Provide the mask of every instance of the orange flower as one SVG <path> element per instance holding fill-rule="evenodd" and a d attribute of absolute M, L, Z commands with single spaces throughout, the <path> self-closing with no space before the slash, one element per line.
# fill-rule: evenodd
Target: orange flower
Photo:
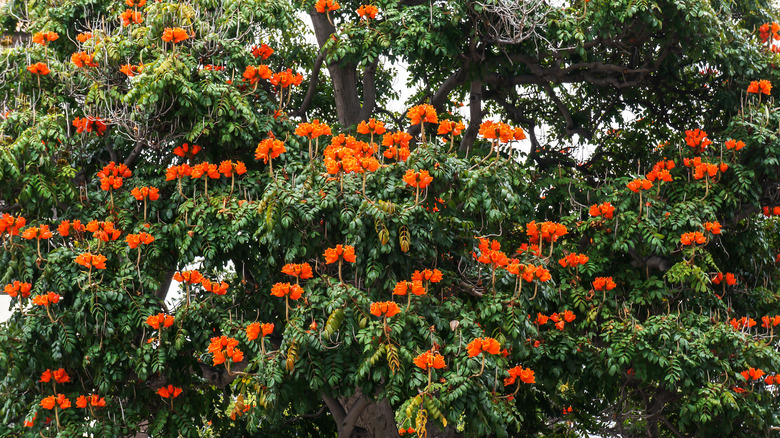
<path fill-rule="evenodd" d="M 412 277 L 412 281 L 415 282 L 429 281 L 432 283 L 437 283 L 441 281 L 443 277 L 441 271 L 437 269 L 430 270 L 426 269 L 421 272 L 418 270 L 413 273 Z"/>
<path fill-rule="evenodd" d="M 161 39 L 166 42 L 171 42 L 175 44 L 185 40 L 189 38 L 189 36 L 185 30 L 177 27 L 178 28 L 165 28 L 163 35 Z"/>
<path fill-rule="evenodd" d="M 47 65 L 41 62 L 37 62 L 37 63 L 27 66 L 27 70 L 31 72 L 33 74 L 43 75 L 47 75 L 51 72 Z"/>
<path fill-rule="evenodd" d="M 130 9 L 126 9 L 120 16 L 123 23 L 123 27 L 127 27 L 131 24 L 139 24 L 143 22 L 143 16 L 138 12 Z"/>
<path fill-rule="evenodd" d="M 228 284 L 224 282 L 217 283 L 217 281 L 213 282 L 207 279 L 203 279 L 202 284 L 205 290 L 213 293 L 216 295 L 225 295 L 228 288 Z"/>
<path fill-rule="evenodd" d="M 87 41 L 93 37 L 93 34 L 91 33 L 79 33 L 76 37 L 79 42 L 83 43 Z"/>
<path fill-rule="evenodd" d="M 721 234 L 721 226 L 718 221 L 714 221 L 716 222 L 706 222 L 704 225 L 706 230 L 712 233 L 713 234 Z"/>
<path fill-rule="evenodd" d="M 33 298 L 33 304 L 41 306 L 47 306 L 50 304 L 57 304 L 62 297 L 54 292 L 48 292 L 47 294 L 38 295 Z"/>
<path fill-rule="evenodd" d="M 86 225 L 85 229 L 93 234 L 94 238 L 107 242 L 116 240 L 121 236 L 121 231 L 114 229 L 114 222 L 95 221 L 93 220 Z"/>
<path fill-rule="evenodd" d="M 302 279 L 309 279 L 313 277 L 312 268 L 308 263 L 304 263 L 300 264 L 287 264 L 283 267 L 281 272 L 294 277 Z"/>
<path fill-rule="evenodd" d="M 125 2 L 127 6 L 132 7 L 142 7 L 146 5 L 147 0 L 126 0 Z"/>
<path fill-rule="evenodd" d="M 42 225 L 39 227 L 30 227 L 22 232 L 21 237 L 28 240 L 37 239 L 50 239 L 53 235 L 49 229 L 49 225 Z"/>
<path fill-rule="evenodd" d="M 273 54 L 274 50 L 270 47 L 264 43 L 259 47 L 253 46 L 251 50 L 252 55 L 256 58 L 261 58 L 264 60 L 271 56 Z"/>
<path fill-rule="evenodd" d="M 198 179 L 203 177 L 213 179 L 218 179 L 222 176 L 218 171 L 218 165 L 206 162 L 204 162 L 196 165 L 192 168 L 191 176 L 190 174 L 191 179 Z"/>
<path fill-rule="evenodd" d="M 614 282 L 612 277 L 597 277 L 593 282 L 593 286 L 594 290 L 599 291 L 608 291 L 613 289 L 616 287 L 616 283 Z"/>
<path fill-rule="evenodd" d="M 242 352 L 237 347 L 239 343 L 236 339 L 227 337 L 223 335 L 224 336 L 211 338 L 210 345 L 208 346 L 208 350 L 213 356 L 213 364 L 218 365 L 225 362 L 228 359 L 235 363 L 242 361 L 244 356 Z"/>
<path fill-rule="evenodd" d="M 534 371 L 529 368 L 527 369 L 520 366 L 517 366 L 508 370 L 510 377 L 504 379 L 504 385 L 507 386 L 515 383 L 517 378 L 519 377 L 523 383 L 531 384 L 535 383 Z"/>
<path fill-rule="evenodd" d="M 274 74 L 270 79 L 270 83 L 275 86 L 278 85 L 282 88 L 286 88 L 293 85 L 299 85 L 303 82 L 303 77 L 301 73 L 294 74 L 291 69 L 288 68 L 286 71 L 279 72 Z"/>
<path fill-rule="evenodd" d="M 726 148 L 729 150 L 733 149 L 737 151 L 738 151 L 745 147 L 745 143 L 742 141 L 737 141 L 733 139 L 728 139 L 725 143 Z"/>
<path fill-rule="evenodd" d="M 267 80 L 273 78 L 273 73 L 267 65 L 262 65 L 254 66 L 250 65 L 245 68 L 244 74 L 243 72 L 242 76 L 244 82 L 248 82 L 249 84 L 253 84 L 257 83 L 261 79 L 265 79 Z"/>
<path fill-rule="evenodd" d="M 370 19 L 374 19 L 378 12 L 378 7 L 371 5 L 362 5 L 357 9 L 357 13 L 362 19 L 366 18 Z"/>
<path fill-rule="evenodd" d="M 409 145 L 409 141 L 412 140 L 412 136 L 404 131 L 400 131 L 395 133 L 386 133 L 383 137 L 382 146 L 398 146 L 403 149 L 408 149 Z M 386 155 L 384 155 L 388 158 L 393 158 Z M 405 162 L 405 158 L 401 160 Z"/>
<path fill-rule="evenodd" d="M 273 138 L 268 138 L 259 143 L 255 151 L 255 160 L 263 160 L 266 164 L 270 159 L 274 159 L 286 151 L 283 141 Z"/>
<path fill-rule="evenodd" d="M 195 284 L 202 283 L 204 278 L 197 270 L 191 270 L 187 271 L 176 272 L 173 277 L 174 280 L 179 282 L 191 284 Z"/>
<path fill-rule="evenodd" d="M 81 408 L 86 408 L 87 406 L 87 400 L 85 396 L 83 395 L 81 395 L 77 398 L 76 403 L 76 407 Z"/>
<path fill-rule="evenodd" d="M 426 294 L 426 290 L 423 286 L 421 281 L 401 281 L 396 284 L 393 291 L 393 295 L 406 295 L 410 293 L 418 296 Z"/>
<path fill-rule="evenodd" d="M 123 178 L 129 178 L 133 173 L 123 164 L 117 165 L 112 161 L 101 170 L 97 175 L 101 182 L 101 189 L 107 191 L 112 188 L 117 189 L 121 187 L 123 183 Z M 99 124 L 98 127 L 98 135 L 105 131 L 105 124 L 102 124 L 102 132 Z M 86 128 L 87 132 L 90 132 L 91 128 L 89 123 L 87 123 Z M 88 122 L 87 118 L 82 121 Z M 75 124 L 78 119 L 73 121 Z"/>
<path fill-rule="evenodd" d="M 256 322 L 249 324 L 246 329 L 248 339 L 251 340 L 257 339 L 259 335 L 260 336 L 264 337 L 272 333 L 274 328 L 274 323 L 265 323 L 261 324 Z"/>
<path fill-rule="evenodd" d="M 152 235 L 144 232 L 137 234 L 128 234 L 126 237 L 126 241 L 130 249 L 137 248 L 140 244 L 147 245 L 151 243 L 156 239 Z"/>
<path fill-rule="evenodd" d="M 156 315 L 151 315 L 146 319 L 146 323 L 152 327 L 153 329 L 158 330 L 162 327 L 165 328 L 172 326 L 176 319 L 173 316 L 164 314 L 165 313 L 160 313 Z"/>
<path fill-rule="evenodd" d="M 136 200 L 141 201 L 145 199 L 150 199 L 148 200 L 154 201 L 159 199 L 159 190 L 155 187 L 139 187 L 141 188 L 135 187 L 137 188 L 132 189 L 131 194 Z"/>
<path fill-rule="evenodd" d="M 694 244 L 703 244 L 706 242 L 706 238 L 702 233 L 697 231 L 698 232 L 690 232 L 682 234 L 680 240 L 681 243 L 686 246 Z"/>
<path fill-rule="evenodd" d="M 691 147 L 697 152 L 699 153 L 703 152 L 706 147 L 712 143 L 707 137 L 707 133 L 705 131 L 698 129 L 692 130 L 685 130 L 686 138 L 686 144 Z"/>
<path fill-rule="evenodd" d="M 409 118 L 412 125 L 416 125 L 422 123 L 431 123 L 438 124 L 438 120 L 436 112 L 432 105 L 428 104 L 421 104 L 413 107 L 408 110 L 407 114 L 407 118 Z"/>
<path fill-rule="evenodd" d="M 539 313 L 538 313 L 536 318 L 533 322 L 537 325 L 542 325 L 546 324 L 549 318 L 549 317 L 543 314 Z"/>
<path fill-rule="evenodd" d="M 498 123 L 488 120 L 481 123 L 479 133 L 483 138 L 497 140 L 502 143 L 506 143 L 513 140 L 522 140 L 526 138 L 524 131 L 520 128 L 514 128 L 502 122 L 498 122 Z"/>
<path fill-rule="evenodd" d="M 757 324 L 755 320 L 751 318 L 743 317 L 739 319 L 732 318 L 729 323 L 733 328 L 735 330 L 741 330 L 744 328 L 751 328 Z"/>
<path fill-rule="evenodd" d="M 333 0 L 318 0 L 315 5 L 316 11 L 320 13 L 325 13 L 330 11 L 334 11 L 340 9 L 340 6 L 338 2 Z"/>
<path fill-rule="evenodd" d="M 125 74 L 129 77 L 133 77 L 137 74 L 142 70 L 143 66 L 139 64 L 139 65 L 124 64 L 120 68 L 120 72 L 124 73 Z"/>
<path fill-rule="evenodd" d="M 176 398 L 181 394 L 182 390 L 181 388 L 172 385 L 168 385 L 167 387 L 162 387 L 157 390 L 157 394 L 164 398 Z"/>
<path fill-rule="evenodd" d="M 570 310 L 566 310 L 563 315 L 565 322 L 569 323 L 576 319 L 576 315 L 571 311 Z"/>
<path fill-rule="evenodd" d="M 60 36 L 55 32 L 50 31 L 48 32 L 37 32 L 33 35 L 32 42 L 37 44 L 46 45 L 50 42 L 57 40 Z"/>
<path fill-rule="evenodd" d="M 247 171 L 245 164 L 241 161 L 233 162 L 229 160 L 226 160 L 221 162 L 219 166 L 218 171 L 227 177 L 233 177 L 234 172 L 237 175 L 244 175 Z"/>
<path fill-rule="evenodd" d="M 4 288 L 4 292 L 10 296 L 10 297 L 14 298 L 20 295 L 24 298 L 30 297 L 30 291 L 32 286 L 30 283 L 15 281 L 10 284 L 7 284 Z"/>
<path fill-rule="evenodd" d="M 589 261 L 589 257 L 584 254 L 574 254 L 572 253 L 559 260 L 559 264 L 564 268 L 569 267 L 575 267 L 579 265 L 583 265 Z"/>
<path fill-rule="evenodd" d="M 385 134 L 386 130 L 382 121 L 377 121 L 372 117 L 368 122 L 362 121 L 358 124 L 357 128 L 357 132 L 361 134 L 376 134 L 380 135 Z"/>
<path fill-rule="evenodd" d="M 460 121 L 456 122 L 451 120 L 444 120 L 439 123 L 439 126 L 437 132 L 438 135 L 442 135 L 451 134 L 453 137 L 461 134 L 461 132 L 465 129 L 465 125 Z"/>
<path fill-rule="evenodd" d="M 87 268 L 106 269 L 105 263 L 107 259 L 106 257 L 100 254 L 83 253 L 76 257 L 75 262 Z"/>
<path fill-rule="evenodd" d="M 429 351 L 424 352 L 419 355 L 413 360 L 414 364 L 423 370 L 427 370 L 431 368 L 436 369 L 440 369 L 446 366 L 443 356 L 439 354 L 434 354 L 431 350 L 427 350 Z"/>
<path fill-rule="evenodd" d="M 185 177 L 190 177 L 192 173 L 192 168 L 186 164 L 181 164 L 183 165 L 169 167 L 166 172 L 166 181 L 170 181 L 174 179 Z"/>
<path fill-rule="evenodd" d="M 57 404 L 60 409 L 66 409 L 71 407 L 71 401 L 62 394 L 58 394 L 56 397 L 52 395 L 43 399 L 40 404 L 43 408 L 49 410 L 53 410 Z"/>
<path fill-rule="evenodd" d="M 530 242 L 533 244 L 537 244 L 540 242 L 540 238 L 547 242 L 555 242 L 561 237 L 567 234 L 568 232 L 567 228 L 562 224 L 556 223 L 549 221 L 539 224 L 534 221 L 531 222 L 526 225 L 526 233 L 529 237 Z"/>
<path fill-rule="evenodd" d="M 467 348 L 469 357 L 474 357 L 478 355 L 483 352 L 491 354 L 499 354 L 500 350 L 500 345 L 498 341 L 490 337 L 485 338 L 477 338 L 468 344 Z"/>
<path fill-rule="evenodd" d="M 752 367 L 749 367 L 749 369 L 744 371 L 740 373 L 747 381 L 754 380 L 759 380 L 765 375 L 764 371 L 760 369 L 756 369 Z"/>
<path fill-rule="evenodd" d="M 188 158 L 192 158 L 202 150 L 202 147 L 198 145 L 193 145 L 191 146 L 187 144 L 189 143 L 185 143 L 180 146 L 178 146 L 174 149 L 173 153 L 178 156 Z"/>
<path fill-rule="evenodd" d="M 377 316 L 381 316 L 392 317 L 400 312 L 400 308 L 396 303 L 391 301 L 385 302 L 376 302 L 371 304 L 370 309 L 370 314 Z"/>
<path fill-rule="evenodd" d="M 98 65 L 93 61 L 94 57 L 94 53 L 92 54 L 88 54 L 83 51 L 81 52 L 77 52 L 72 54 L 71 58 L 71 62 L 78 67 L 98 67 Z"/>
<path fill-rule="evenodd" d="M 26 222 L 25 218 L 21 216 L 16 217 L 16 218 L 8 214 L 3 214 L 0 218 L 0 234 L 7 232 L 12 236 L 19 235 L 20 229 L 25 226 Z"/>
<path fill-rule="evenodd" d="M 772 86 L 770 81 L 766 80 L 760 80 L 759 83 L 759 88 L 761 93 L 768 95 L 772 92 L 771 91 Z"/>
<path fill-rule="evenodd" d="M 640 190 L 649 190 L 653 186 L 652 182 L 647 179 L 635 179 L 627 184 L 627 187 L 632 191 L 636 193 Z"/>
<path fill-rule="evenodd" d="M 298 125 L 295 131 L 295 134 L 301 136 L 313 139 L 323 135 L 332 135 L 331 129 L 329 125 L 321 123 L 318 119 L 314 119 L 312 123 L 307 123 L 303 122 Z"/>
<path fill-rule="evenodd" d="M 353 246 L 339 244 L 334 248 L 330 248 L 326 249 L 324 255 L 326 264 L 334 263 L 339 260 L 340 256 L 345 262 L 356 263 L 356 258 L 354 248 Z"/>
<path fill-rule="evenodd" d="M 408 185 L 422 189 L 426 189 L 433 180 L 433 177 L 430 176 L 427 170 L 421 170 L 420 172 L 416 172 L 412 169 L 408 169 L 403 177 L 403 179 Z"/>
<path fill-rule="evenodd" d="M 272 296 L 281 297 L 289 296 L 290 299 L 294 300 L 298 300 L 302 295 L 304 291 L 300 286 L 296 284 L 292 285 L 289 283 L 277 283 L 272 286 L 271 294 Z"/>

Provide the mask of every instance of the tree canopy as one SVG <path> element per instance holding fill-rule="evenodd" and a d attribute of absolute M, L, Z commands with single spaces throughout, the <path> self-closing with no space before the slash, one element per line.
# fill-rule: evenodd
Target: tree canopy
<path fill-rule="evenodd" d="M 0 329 L 0 431 L 4 436 L 233 437 L 278 435 L 359 437 L 420 436 L 769 436 L 779 429 L 780 352 L 773 332 L 780 324 L 780 237 L 780 115 L 775 106 L 780 29 L 769 0 L 585 0 L 552 4 L 539 0 L 394 1 L 128 0 L 14 0 L 1 6 L 3 68 L 0 72 L 0 285 L 11 298 L 12 317 Z M 409 99 L 400 113 L 389 106 L 401 92 L 392 85 L 400 64 L 409 71 Z M 173 286 L 182 296 L 171 306 L 165 303 Z"/>

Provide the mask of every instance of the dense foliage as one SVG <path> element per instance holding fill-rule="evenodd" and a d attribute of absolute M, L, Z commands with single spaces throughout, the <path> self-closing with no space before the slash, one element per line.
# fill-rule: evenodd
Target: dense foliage
<path fill-rule="evenodd" d="M 774 105 L 780 35 L 768 2 L 595 0 L 550 6 L 543 2 L 503 0 L 333 2 L 69 0 L 53 4 L 29 0 L 6 3 L 0 18 L 4 32 L 0 134 L 0 285 L 11 298 L 13 314 L 0 331 L 0 430 L 4 436 L 398 436 L 577 436 L 582 433 L 627 436 L 766 436 L 778 429 L 780 355 L 773 332 L 780 324 L 778 272 L 780 197 L 780 117 Z M 392 112 L 394 60 L 407 64 L 413 88 L 407 111 Z M 309 42 L 301 11 L 309 14 L 317 45 Z M 178 291 L 174 306 L 165 304 L 172 287 Z M 468 118 L 456 111 L 467 98 Z"/>

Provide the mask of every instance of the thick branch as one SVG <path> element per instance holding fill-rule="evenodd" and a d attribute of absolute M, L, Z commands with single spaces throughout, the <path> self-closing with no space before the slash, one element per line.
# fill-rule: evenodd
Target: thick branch
<path fill-rule="evenodd" d="M 375 82 L 377 67 L 379 59 L 377 58 L 370 64 L 366 65 L 363 74 L 363 104 L 361 108 L 360 115 L 360 120 L 368 120 L 374 109 L 376 102 L 376 80 Z"/>
<path fill-rule="evenodd" d="M 463 135 L 459 150 L 463 151 L 468 151 L 473 145 L 479 131 L 479 127 L 482 122 L 482 81 L 479 79 L 475 79 L 471 81 L 470 92 L 470 121 L 466 130 Z"/>
<path fill-rule="evenodd" d="M 319 73 L 325 57 L 324 53 L 321 51 L 316 58 L 311 75 L 309 85 L 306 94 L 300 107 L 291 113 L 291 117 L 304 116 L 313 99 L 314 95 L 316 91 L 319 78 Z"/>

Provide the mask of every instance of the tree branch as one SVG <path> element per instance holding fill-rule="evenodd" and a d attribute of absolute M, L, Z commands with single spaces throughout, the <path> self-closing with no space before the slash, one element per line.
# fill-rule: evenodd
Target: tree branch
<path fill-rule="evenodd" d="M 291 113 L 292 117 L 300 116 L 305 118 L 305 114 L 313 99 L 317 86 L 319 77 L 319 73 L 325 57 L 324 52 L 320 51 L 315 61 L 311 75 L 308 88 L 306 94 L 300 107 Z"/>
<path fill-rule="evenodd" d="M 376 81 L 375 81 L 378 62 L 379 58 L 377 57 L 371 64 L 367 64 L 363 73 L 363 104 L 361 108 L 360 115 L 360 120 L 368 120 L 374 110 L 376 102 Z"/>
<path fill-rule="evenodd" d="M 482 81 L 476 78 L 471 82 L 470 89 L 470 102 L 469 106 L 470 110 L 470 121 L 468 126 L 463 135 L 459 150 L 462 151 L 468 151 L 473 145 L 479 131 L 479 126 L 481 125 L 483 116 L 482 111 Z"/>

